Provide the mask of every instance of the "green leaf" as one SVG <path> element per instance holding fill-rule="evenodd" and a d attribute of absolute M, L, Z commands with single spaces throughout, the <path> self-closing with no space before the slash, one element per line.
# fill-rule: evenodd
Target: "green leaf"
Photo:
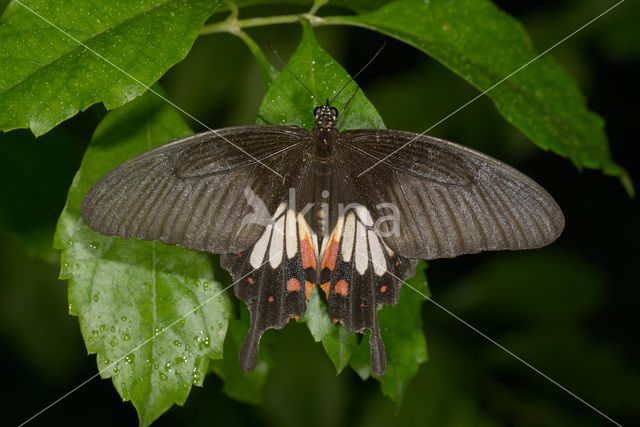
<path fill-rule="evenodd" d="M 290 72 L 281 72 L 265 95 L 259 110 L 259 116 L 274 124 L 289 124 L 312 128 L 314 124 L 313 109 L 320 103 L 324 104 L 327 99 L 332 99 L 340 89 L 350 78 L 346 71 L 329 56 L 318 44 L 309 25 L 304 24 L 303 29 L 303 39 L 288 63 L 288 67 L 309 89 L 313 93 L 313 97 Z M 384 122 L 368 99 L 353 81 L 333 103 L 342 113 L 337 125 L 341 130 L 361 128 L 384 128 Z M 343 108 L 354 91 L 358 90 L 347 110 Z"/>
<path fill-rule="evenodd" d="M 316 342 L 322 342 L 325 351 L 333 363 L 338 373 L 342 371 L 349 363 L 350 358 L 358 343 L 357 335 L 349 333 L 342 327 L 331 322 L 327 314 L 327 309 L 318 290 L 314 289 L 311 293 L 308 301 L 304 318 L 310 331 L 312 336 Z"/>
<path fill-rule="evenodd" d="M 0 21 L 0 38 L 3 44 L 0 56 L 0 130 L 29 128 L 39 136 L 94 103 L 103 102 L 109 110 L 122 105 L 143 93 L 147 89 L 131 77 L 149 86 L 186 55 L 204 22 L 214 10 L 214 0 L 148 0 L 134 1 L 119 0 L 101 1 L 35 0 L 27 2 L 28 7 L 112 63 L 108 63 L 17 2 L 10 3 Z M 130 75 L 125 75 L 117 66 Z"/>
<path fill-rule="evenodd" d="M 383 33 L 416 47 L 439 61 L 480 90 L 492 89 L 487 93 L 503 116 L 540 147 L 570 159 L 577 167 L 600 168 L 606 174 L 619 177 L 629 193 L 633 194 L 633 187 L 627 172 L 612 160 L 602 118 L 587 109 L 585 100 L 574 80 L 548 54 L 520 69 L 535 58 L 537 54 L 525 30 L 517 21 L 500 10 L 489 0 L 461 0 L 454 2 L 446 0 L 398 0 L 372 12 L 357 16 L 332 17 L 325 20 L 324 24 L 343 24 L 359 26 Z M 492 86 L 509 76 L 511 76 L 497 86 Z"/>
<path fill-rule="evenodd" d="M 402 292 L 399 304 L 393 307 L 385 307 L 380 311 L 379 320 L 389 359 L 389 367 L 385 376 L 378 378 L 384 393 L 395 399 L 399 399 L 406 384 L 417 371 L 419 364 L 426 360 L 426 346 L 420 316 L 420 308 L 424 298 L 406 287 Z M 318 100 L 330 99 L 349 79 L 348 73 L 317 44 L 310 26 L 304 24 L 302 41 L 288 63 L 288 67 L 308 86 Z M 313 290 L 304 318 L 314 339 L 322 342 L 325 350 L 339 372 L 348 364 L 355 349 L 366 355 L 360 362 L 352 365 L 364 378 L 368 376 L 369 362 L 368 343 L 364 339 L 359 346 L 357 335 L 348 333 L 341 327 L 332 324 L 328 318 L 325 307 L 318 292 Z M 300 83 L 288 72 L 281 72 L 266 94 L 260 109 L 260 115 L 272 123 L 286 123 L 309 127 L 313 125 L 313 109 L 317 103 Z M 355 90 L 356 82 L 352 87 L 344 91 L 334 103 L 342 113 L 339 125 L 340 129 L 367 128 L 384 128 L 384 123 L 373 106 L 359 89 L 353 100 L 346 111 L 341 108 Z M 422 272 L 418 277 L 409 282 L 417 289 L 426 293 L 426 280 Z"/>
<path fill-rule="evenodd" d="M 378 316 L 382 338 L 387 349 L 388 367 L 385 375 L 377 378 L 383 393 L 395 401 L 401 401 L 405 391 L 410 381 L 417 373 L 420 365 L 427 361 L 427 351 L 426 342 L 422 328 L 421 308 L 429 294 L 425 272 L 427 264 L 423 261 L 418 264 L 415 277 L 409 279 L 402 289 L 399 298 L 399 303 L 394 306 L 385 306 L 379 311 Z M 368 340 L 363 339 L 353 357 L 352 366 L 357 373 L 363 378 L 367 378 L 371 374 L 368 366 L 369 352 L 369 345 Z"/>
<path fill-rule="evenodd" d="M 262 395 L 269 371 L 270 361 L 268 355 L 268 345 L 262 345 L 256 368 L 250 372 L 243 372 L 238 361 L 238 356 L 243 341 L 249 327 L 249 314 L 247 309 L 243 306 L 240 320 L 233 319 L 229 321 L 229 327 L 224 347 L 224 358 L 212 362 L 212 371 L 224 381 L 224 392 L 230 397 L 239 401 L 256 404 L 260 404 L 262 400 Z"/>
<path fill-rule="evenodd" d="M 138 412 L 141 425 L 148 425 L 174 403 L 183 404 L 193 384 L 201 385 L 210 359 L 221 358 L 230 310 L 228 300 L 213 276 L 211 256 L 156 242 L 106 237 L 89 229 L 80 219 L 79 210 L 84 195 L 97 180 L 112 168 L 135 155 L 154 147 L 191 133 L 176 111 L 154 95 L 148 94 L 106 115 L 96 131 L 69 192 L 66 206 L 60 218 L 55 239 L 55 247 L 61 250 L 62 278 L 69 280 L 69 312 L 79 317 L 81 330 L 89 353 L 97 353 L 98 366 L 104 379 L 110 377 L 123 399 L 132 401 Z"/>
<path fill-rule="evenodd" d="M 37 139 L 27 131 L 22 130 L 0 135 L 0 229 L 20 237 L 20 241 L 25 247 L 28 253 L 37 255 L 44 259 L 57 259 L 51 247 L 57 218 L 62 210 L 68 189 L 81 157 L 81 146 L 65 131 L 57 129 L 44 137 Z"/>

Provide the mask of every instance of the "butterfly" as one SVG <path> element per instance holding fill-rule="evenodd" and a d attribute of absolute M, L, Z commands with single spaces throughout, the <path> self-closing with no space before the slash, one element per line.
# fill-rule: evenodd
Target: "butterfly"
<path fill-rule="evenodd" d="M 339 111 L 328 102 L 314 109 L 315 127 L 311 130 L 296 126 L 278 125 L 238 126 L 200 133 L 145 152 L 109 172 L 87 194 L 80 209 L 83 220 L 93 229 L 105 235 L 156 240 L 194 250 L 221 254 L 221 265 L 233 275 L 235 295 L 246 302 L 252 319 L 238 359 L 246 372 L 255 368 L 261 335 L 270 328 L 282 329 L 291 318 L 301 318 L 313 289 L 319 285 L 325 297 L 329 318 L 352 332 L 369 333 L 371 371 L 382 376 L 386 369 L 386 355 L 377 320 L 377 309 L 384 304 L 396 304 L 403 280 L 414 275 L 418 259 L 448 258 L 490 250 L 516 250 L 542 247 L 557 239 L 564 226 L 564 217 L 557 203 L 543 188 L 519 171 L 486 155 L 448 141 L 404 131 L 377 129 L 338 131 L 336 124 Z"/>

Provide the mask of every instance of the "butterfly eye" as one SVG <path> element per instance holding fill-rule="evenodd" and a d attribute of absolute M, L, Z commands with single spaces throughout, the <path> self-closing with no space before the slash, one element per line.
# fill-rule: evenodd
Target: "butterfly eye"
<path fill-rule="evenodd" d="M 338 108 L 332 107 L 331 108 L 331 112 L 334 117 L 337 118 L 339 113 L 337 109 Z"/>
<path fill-rule="evenodd" d="M 314 118 L 315 116 L 316 118 L 319 114 L 322 108 L 322 106 L 320 106 L 316 107 L 313 111 Z"/>

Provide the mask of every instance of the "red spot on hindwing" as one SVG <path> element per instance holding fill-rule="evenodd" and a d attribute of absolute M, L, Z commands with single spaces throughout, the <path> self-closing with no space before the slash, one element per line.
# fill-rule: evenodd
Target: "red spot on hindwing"
<path fill-rule="evenodd" d="M 291 278 L 286 282 L 286 287 L 288 292 L 297 292 L 301 290 L 301 286 L 300 281 L 296 278 Z"/>
<path fill-rule="evenodd" d="M 344 279 L 340 279 L 335 285 L 335 293 L 340 296 L 347 296 L 349 292 L 349 285 Z"/>

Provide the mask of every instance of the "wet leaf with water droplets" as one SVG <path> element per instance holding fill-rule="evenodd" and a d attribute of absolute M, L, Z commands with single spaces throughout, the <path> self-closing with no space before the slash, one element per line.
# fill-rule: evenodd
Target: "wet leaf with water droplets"
<path fill-rule="evenodd" d="M 98 365 L 104 378 L 110 377 L 123 399 L 132 401 L 138 412 L 141 425 L 147 425 L 175 403 L 183 404 L 193 384 L 201 385 L 208 368 L 208 360 L 220 358 L 230 310 L 228 295 L 217 296 L 221 291 L 220 284 L 214 280 L 212 262 L 209 256 L 156 242 L 111 238 L 93 232 L 79 220 L 79 207 L 85 193 L 103 174 L 127 159 L 154 146 L 188 135 L 190 131 L 176 112 L 153 95 L 146 95 L 108 114 L 96 131 L 69 193 L 66 207 L 59 221 L 55 244 L 61 251 L 62 277 L 69 280 L 69 301 L 73 314 L 79 317 L 81 329 L 89 352 L 98 354 Z M 197 345 L 187 347 L 181 344 L 192 341 L 195 336 Z M 211 300 L 200 309 L 190 314 L 190 310 Z M 195 285 L 199 282 L 209 284 L 207 289 Z M 136 357 L 146 363 L 135 363 Z M 193 381 L 195 371 L 198 381 Z"/>
<path fill-rule="evenodd" d="M 32 0 L 25 3 L 32 11 L 16 2 L 10 3 L 0 21 L 0 39 L 3 47 L 0 51 L 0 68 L 4 71 L 0 76 L 0 130 L 4 131 L 17 128 L 29 128 L 37 135 L 43 134 L 58 124 L 97 102 L 103 102 L 109 110 L 125 104 L 146 91 L 142 85 L 37 16 L 36 12 L 145 85 L 150 85 L 186 55 L 204 22 L 214 10 L 216 1 L 210 0 L 144 0 L 134 1 L 122 0 L 74 2 L 72 6 L 62 0 Z"/>

